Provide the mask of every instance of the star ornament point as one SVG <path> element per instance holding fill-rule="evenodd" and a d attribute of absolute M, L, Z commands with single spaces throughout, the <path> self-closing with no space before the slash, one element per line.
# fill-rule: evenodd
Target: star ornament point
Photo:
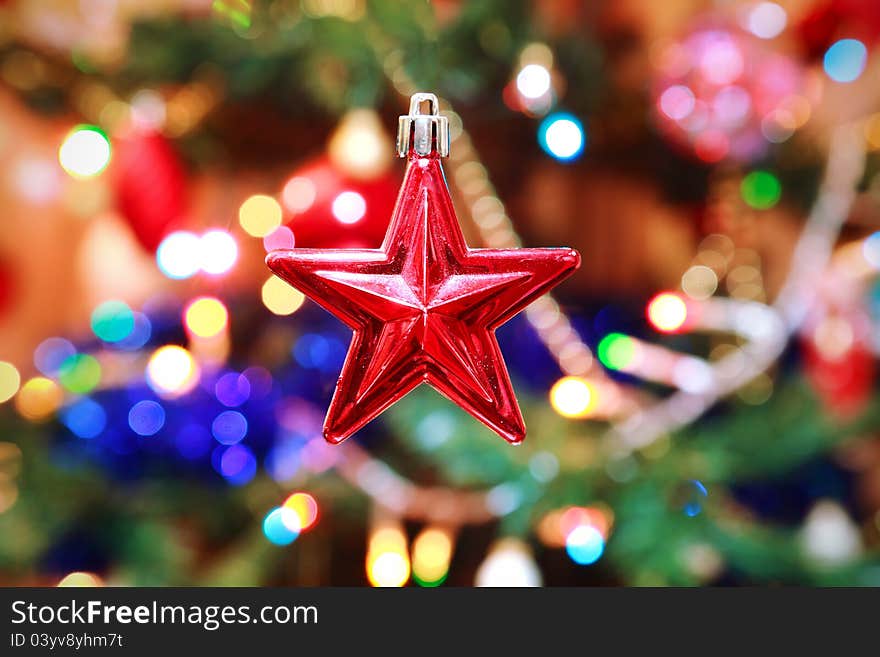
<path fill-rule="evenodd" d="M 379 249 L 295 249 L 274 251 L 267 256 L 267 266 L 278 276 L 326 309 L 353 330 L 352 340 L 324 424 L 324 437 L 333 444 L 342 442 L 414 388 L 426 382 L 514 445 L 523 441 L 526 429 L 494 330 L 568 276 L 580 265 L 579 252 L 569 248 L 473 249 L 467 246 L 452 205 L 437 153 L 421 158 L 411 152 L 406 175 L 384 242 Z"/>

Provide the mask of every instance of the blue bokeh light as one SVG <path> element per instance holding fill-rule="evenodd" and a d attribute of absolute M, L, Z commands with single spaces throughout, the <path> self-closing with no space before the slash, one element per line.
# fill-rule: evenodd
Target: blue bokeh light
<path fill-rule="evenodd" d="M 702 511 L 703 505 L 708 495 L 706 487 L 699 480 L 690 480 L 688 484 L 688 496 L 683 508 L 684 513 L 689 517 L 695 517 Z"/>
<path fill-rule="evenodd" d="M 580 525 L 570 532 L 566 540 L 566 552 L 573 561 L 580 565 L 588 565 L 596 562 L 603 555 L 605 544 L 604 537 L 598 529 L 590 525 Z"/>
<path fill-rule="evenodd" d="M 224 411 L 217 415 L 213 421 L 211 430 L 214 437 L 219 443 L 226 445 L 232 445 L 241 441 L 247 433 L 248 427 L 247 419 L 239 411 Z"/>
<path fill-rule="evenodd" d="M 825 54 L 823 63 L 825 71 L 829 77 L 838 82 L 851 82 L 857 79 L 863 72 L 867 61 L 867 49 L 863 43 L 855 39 L 842 39 L 831 45 Z"/>
<path fill-rule="evenodd" d="M 226 479 L 230 483 L 238 486 L 246 484 L 255 476 L 257 467 L 256 459 L 252 451 L 246 446 L 236 444 L 224 449 L 220 456 L 219 468 L 220 472 Z"/>
<path fill-rule="evenodd" d="M 538 130 L 538 141 L 543 150 L 556 159 L 562 161 L 571 161 L 578 158 L 583 152 L 586 140 L 584 128 L 580 120 L 572 114 L 564 113 L 554 113 L 547 116 L 541 123 Z"/>
<path fill-rule="evenodd" d="M 38 370 L 44 375 L 52 377 L 57 375 L 63 363 L 76 354 L 77 350 L 71 342 L 65 339 L 58 337 L 51 337 L 41 342 L 34 351 L 34 363 Z"/>
<path fill-rule="evenodd" d="M 288 545 L 294 541 L 298 536 L 299 532 L 294 530 L 290 523 L 285 523 L 285 513 L 295 513 L 291 510 L 286 510 L 280 507 L 276 507 L 269 512 L 265 517 L 263 523 L 263 530 L 264 534 L 269 541 L 277 545 Z"/>
<path fill-rule="evenodd" d="M 229 372 L 220 377 L 215 384 L 215 395 L 220 402 L 225 406 L 230 407 L 237 407 L 247 401 L 251 393 L 251 385 L 247 377 L 242 374 L 234 372 Z"/>
<path fill-rule="evenodd" d="M 104 431 L 107 423 L 107 416 L 103 406 L 89 397 L 83 397 L 62 410 L 60 414 L 61 420 L 73 434 L 84 439 L 91 439 L 96 437 Z"/>
<path fill-rule="evenodd" d="M 154 435 L 164 426 L 165 420 L 165 410 L 159 403 L 149 400 L 142 400 L 133 405 L 129 411 L 128 420 L 129 425 L 134 432 L 142 436 L 150 436 Z"/>

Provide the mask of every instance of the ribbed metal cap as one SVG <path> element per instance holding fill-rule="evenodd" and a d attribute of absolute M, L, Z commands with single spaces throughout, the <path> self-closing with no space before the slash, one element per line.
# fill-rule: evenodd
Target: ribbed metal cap
<path fill-rule="evenodd" d="M 416 93 L 411 98 L 409 114 L 399 117 L 399 127 L 397 139 L 397 152 L 400 157 L 406 157 L 411 147 L 419 156 L 427 156 L 435 149 L 442 158 L 448 156 L 450 147 L 449 126 L 447 117 L 439 115 L 439 103 L 436 95 L 429 93 Z M 429 107 L 428 113 L 422 113 L 422 106 L 426 102 Z"/>

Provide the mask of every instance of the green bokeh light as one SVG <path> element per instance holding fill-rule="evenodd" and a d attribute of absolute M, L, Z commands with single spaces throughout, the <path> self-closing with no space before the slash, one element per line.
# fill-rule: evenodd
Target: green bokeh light
<path fill-rule="evenodd" d="M 101 367 L 98 361 L 93 356 L 86 354 L 76 354 L 67 358 L 60 367 L 58 377 L 61 384 L 69 391 L 78 394 L 84 394 L 89 392 L 97 386 L 101 378 Z"/>
<path fill-rule="evenodd" d="M 105 342 L 113 343 L 121 341 L 128 337 L 134 329 L 134 315 L 130 307 L 122 301 L 111 300 L 97 306 L 91 316 L 91 326 L 94 333 L 97 337 Z"/>
<path fill-rule="evenodd" d="M 755 209 L 769 209 L 776 205 L 780 198 L 782 189 L 779 179 L 773 174 L 767 171 L 758 170 L 750 173 L 743 178 L 741 185 L 741 195 L 746 204 Z"/>
<path fill-rule="evenodd" d="M 605 336 L 600 342 L 597 349 L 597 354 L 601 363 L 609 369 L 615 370 L 619 370 L 625 367 L 632 362 L 636 352 L 636 343 L 634 339 L 628 336 L 618 333 L 612 333 Z"/>

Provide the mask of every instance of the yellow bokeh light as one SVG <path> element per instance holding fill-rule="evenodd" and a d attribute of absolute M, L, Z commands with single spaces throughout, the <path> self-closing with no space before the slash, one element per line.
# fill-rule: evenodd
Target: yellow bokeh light
<path fill-rule="evenodd" d="M 58 583 L 56 587 L 99 587 L 103 586 L 103 582 L 97 575 L 86 572 L 71 572 Z"/>
<path fill-rule="evenodd" d="M 373 587 L 403 587 L 410 576 L 410 563 L 405 553 L 389 551 L 380 553 L 368 559 L 368 578 Z"/>
<path fill-rule="evenodd" d="M 241 226 L 249 235 L 261 238 L 269 234 L 281 225 L 283 216 L 280 204 L 271 196 L 259 194 L 250 197 L 244 201 L 239 210 L 239 222 Z"/>
<path fill-rule="evenodd" d="M 19 372 L 11 363 L 4 361 L 0 361 L 0 403 L 7 401 L 13 397 L 19 389 L 21 380 Z"/>
<path fill-rule="evenodd" d="M 226 328 L 228 323 L 228 312 L 224 304 L 218 299 L 211 297 L 201 297 L 189 303 L 184 312 L 184 322 L 189 332 L 198 337 L 207 338 L 216 336 Z"/>
<path fill-rule="evenodd" d="M 15 400 L 16 409 L 23 417 L 36 421 L 45 419 L 55 412 L 61 404 L 63 397 L 63 393 L 60 387 L 53 381 L 44 377 L 34 377 L 26 382 L 21 388 Z"/>
<path fill-rule="evenodd" d="M 550 393 L 550 403 L 561 416 L 573 418 L 582 418 L 591 414 L 596 405 L 596 397 L 595 390 L 592 384 L 581 377 L 569 376 L 560 379 L 552 386 Z"/>
<path fill-rule="evenodd" d="M 300 492 L 290 495 L 285 501 L 281 508 L 291 510 L 295 513 L 299 520 L 299 527 L 304 531 L 314 525 L 318 515 L 318 506 L 315 498 L 307 493 Z"/>
<path fill-rule="evenodd" d="M 375 111 L 367 109 L 355 109 L 345 115 L 330 140 L 328 146 L 328 154 L 333 163 L 346 173 L 356 178 L 367 179 L 375 178 L 385 172 L 393 161 L 391 155 L 393 151 L 390 140 L 383 131 L 382 122 Z"/>
<path fill-rule="evenodd" d="M 147 381 L 151 388 L 158 394 L 162 396 L 178 396 L 190 391 L 196 385 L 199 375 L 198 367 L 189 351 L 177 345 L 166 345 L 156 350 L 149 360 L 146 371 Z"/>
<path fill-rule="evenodd" d="M 428 528 L 418 535 L 413 544 L 412 569 L 414 575 L 422 584 L 435 584 L 443 580 L 448 570 L 452 552 L 452 540 L 447 532 L 436 528 Z"/>
<path fill-rule="evenodd" d="M 687 318 L 687 305 L 679 295 L 671 293 L 660 293 L 649 302 L 647 309 L 647 316 L 651 324 L 658 330 L 664 332 L 674 332 L 679 330 L 684 324 Z"/>
<path fill-rule="evenodd" d="M 299 291 L 292 287 L 273 274 L 262 286 L 261 296 L 264 304 L 271 312 L 277 315 L 289 315 L 296 311 L 303 303 L 305 299 L 304 295 Z"/>

